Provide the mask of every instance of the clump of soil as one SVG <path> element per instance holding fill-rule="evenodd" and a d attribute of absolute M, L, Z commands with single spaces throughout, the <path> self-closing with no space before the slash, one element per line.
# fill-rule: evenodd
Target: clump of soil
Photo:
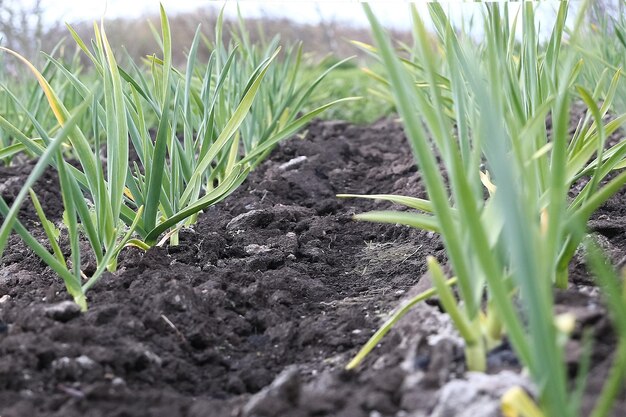
<path fill-rule="evenodd" d="M 445 262 L 443 247 L 437 236 L 407 227 L 354 222 L 351 215 L 373 209 L 402 208 L 378 201 L 335 198 L 336 193 L 392 193 L 427 197 L 399 122 L 389 119 L 364 128 L 341 122 L 313 122 L 304 136 L 282 143 L 231 197 L 206 211 L 193 228 L 182 232 L 179 246 L 153 249 L 144 254 L 132 248 L 123 252 L 118 273 L 105 275 L 89 294 L 90 310 L 82 314 L 70 303 L 61 281 L 14 237 L 0 267 L 0 416 L 260 416 L 390 416 L 497 415 L 498 397 L 510 385 L 532 386 L 519 373 L 519 364 L 507 344 L 489 354 L 490 376 L 470 376 L 464 371 L 462 345 L 449 320 L 434 303 L 419 305 L 390 333 L 357 372 L 345 372 L 343 367 L 382 322 L 382 317 L 407 297 L 424 289 L 425 256 L 433 255 Z M 588 400 L 597 396 L 615 340 L 596 289 L 591 286 L 581 261 L 571 270 L 578 283 L 558 295 L 559 309 L 575 312 L 581 324 L 594 324 L 597 335 Z M 623 192 L 608 203 L 595 220 L 609 219 L 612 226 L 595 225 L 617 252 L 624 249 Z M 61 214 L 52 171 L 38 184 L 47 212 Z M 19 184 L 30 170 L 30 165 L 0 169 L 0 180 L 5 184 Z M 568 348 L 572 372 L 576 369 L 579 333 Z M 458 378 L 469 378 L 475 393 L 462 399 L 455 393 L 469 391 Z M 8 201 L 17 193 L 17 187 L 3 186 L 0 191 Z M 37 221 L 28 207 L 23 209 L 22 218 Z"/>

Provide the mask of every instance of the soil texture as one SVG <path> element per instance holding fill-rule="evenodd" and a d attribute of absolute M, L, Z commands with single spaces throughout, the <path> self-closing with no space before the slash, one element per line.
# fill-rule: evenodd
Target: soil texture
<path fill-rule="evenodd" d="M 89 311 L 81 314 L 69 299 L 61 281 L 14 236 L 0 266 L 0 417 L 44 416 L 75 417 L 177 416 L 200 417 L 293 417 L 338 416 L 347 417 L 498 416 L 499 396 L 514 384 L 533 389 L 506 343 L 490 353 L 488 374 L 474 374 L 465 372 L 462 342 L 434 299 L 418 306 L 391 331 L 356 372 L 343 370 L 348 361 L 401 302 L 431 286 L 425 276 L 425 257 L 430 254 L 445 262 L 443 247 L 437 235 L 402 226 L 354 222 L 351 215 L 374 209 L 403 208 L 374 200 L 335 198 L 338 193 L 390 193 L 427 197 L 401 126 L 394 118 L 363 127 L 341 122 L 313 122 L 304 133 L 280 145 L 231 197 L 203 213 L 193 228 L 182 231 L 179 246 L 153 248 L 145 254 L 136 249 L 124 249 L 117 273 L 107 273 L 89 294 Z M 574 312 L 578 327 L 567 348 L 567 359 L 573 376 L 580 358 L 582 327 L 593 327 L 595 336 L 589 385 L 583 404 L 588 411 L 606 376 L 616 342 L 610 321 L 582 260 L 571 264 L 572 287 L 557 294 L 557 312 Z M 619 193 L 596 214 L 590 225 L 618 265 L 626 251 L 626 192 Z M 35 188 L 48 214 L 58 222 L 62 212 L 56 176 L 48 171 Z M 0 168 L 0 193 L 10 204 L 32 167 L 32 163 Z M 35 225 L 37 218 L 28 204 L 20 215 L 25 224 Z M 621 392 L 615 415 L 626 415 L 626 397 Z"/>

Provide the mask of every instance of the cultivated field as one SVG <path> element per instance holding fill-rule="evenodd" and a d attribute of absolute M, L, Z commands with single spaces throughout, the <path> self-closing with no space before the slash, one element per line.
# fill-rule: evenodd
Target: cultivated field
<path fill-rule="evenodd" d="M 622 0 L 611 7 L 600 2 L 474 3 L 474 19 L 457 20 L 444 4 L 403 5 L 414 22 L 411 34 L 386 30 L 368 4 L 354 6 L 370 21 L 368 30 L 345 28 L 335 22 L 312 26 L 266 20 L 230 20 L 208 10 L 170 17 L 162 7 L 147 21 L 117 20 L 47 29 L 39 41 L 40 55 L 28 50 L 30 32 L 15 33 L 0 50 L 0 416 L 431 417 L 597 417 L 626 415 L 626 289 L 622 268 L 626 261 L 626 143 L 622 126 L 626 121 L 626 17 Z"/>

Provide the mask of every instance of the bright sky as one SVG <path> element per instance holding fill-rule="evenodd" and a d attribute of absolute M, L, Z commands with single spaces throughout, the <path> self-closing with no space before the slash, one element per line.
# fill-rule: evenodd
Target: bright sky
<path fill-rule="evenodd" d="M 304 23 L 317 23 L 321 18 L 329 20 L 333 19 L 355 25 L 366 25 L 366 19 L 358 1 L 342 0 L 325 1 L 293 0 L 289 1 L 269 0 L 259 1 L 246 0 L 238 2 L 244 17 L 287 17 L 293 20 Z M 47 22 L 60 21 L 91 20 L 100 18 L 105 9 L 106 0 L 83 1 L 79 0 L 42 0 Z M 158 13 L 159 5 L 159 0 L 108 0 L 106 17 L 137 17 L 147 14 Z M 372 4 L 380 20 L 386 24 L 398 27 L 409 27 L 409 18 L 407 12 L 407 2 L 400 0 L 389 0 Z M 224 1 L 190 0 L 160 0 L 168 13 L 192 11 L 200 7 L 211 7 L 218 8 L 223 5 Z M 236 12 L 237 3 L 233 1 L 226 1 L 226 14 L 234 16 Z"/>
<path fill-rule="evenodd" d="M 169 14 L 192 11 L 201 7 L 212 7 L 217 9 L 226 3 L 225 15 L 235 17 L 238 3 L 244 17 L 286 17 L 297 22 L 316 24 L 321 20 L 345 23 L 355 26 L 369 27 L 359 0 L 245 0 L 239 1 L 177 0 L 42 0 L 46 21 L 51 23 L 56 21 L 99 20 L 106 8 L 106 18 L 125 17 L 135 18 L 144 15 L 158 13 L 160 1 Z M 375 0 L 370 3 L 378 19 L 386 26 L 401 29 L 410 29 L 410 16 L 408 12 L 408 0 Z M 481 9 L 477 3 L 452 0 L 442 2 L 455 22 L 461 22 L 461 15 L 467 22 L 473 14 L 479 15 Z M 536 4 L 543 28 L 550 28 L 555 15 L 556 2 L 541 2 Z M 511 3 L 511 18 L 515 9 L 522 3 Z M 423 1 L 418 7 L 426 9 Z M 23 4 L 33 0 L 21 0 Z"/>

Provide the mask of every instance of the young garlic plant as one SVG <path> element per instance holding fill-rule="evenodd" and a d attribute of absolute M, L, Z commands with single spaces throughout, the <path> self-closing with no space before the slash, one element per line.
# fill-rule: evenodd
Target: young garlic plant
<path fill-rule="evenodd" d="M 43 142 L 29 136 L 8 120 L 0 118 L 0 126 L 14 135 L 21 146 L 40 157 L 38 167 L 53 165 L 59 173 L 71 250 L 71 267 L 67 266 L 54 242 L 54 230 L 45 230 L 55 255 L 44 250 L 16 220 L 17 211 L 43 168 L 37 169 L 10 209 L 2 202 L 0 211 L 5 217 L 0 234 L 0 250 L 4 245 L 13 227 L 32 249 L 65 280 L 67 288 L 82 308 L 86 309 L 85 292 L 95 284 L 105 270 L 116 270 L 118 252 L 128 243 L 145 249 L 169 239 L 175 245 L 181 227 L 192 224 L 201 211 L 225 198 L 243 182 L 250 170 L 262 160 L 277 142 L 294 134 L 325 109 L 348 98 L 329 103 L 302 115 L 297 115 L 315 85 L 301 85 L 296 71 L 285 86 L 290 102 L 282 106 L 267 90 L 262 100 L 256 100 L 266 77 L 276 63 L 280 48 L 273 44 L 257 59 L 244 64 L 236 46 L 213 52 L 206 67 L 197 63 L 197 51 L 201 36 L 198 29 L 190 49 L 185 74 L 173 67 L 171 33 L 166 13 L 161 6 L 161 33 L 162 57 L 151 56 L 148 76 L 134 63 L 131 71 L 124 71 L 118 64 L 107 38 L 104 24 L 94 25 L 95 38 L 91 50 L 70 26 L 70 32 L 81 50 L 93 62 L 98 82 L 89 86 L 61 62 L 49 56 L 49 61 L 83 102 L 71 115 L 57 93 L 33 65 L 15 53 L 36 77 L 63 134 L 51 139 L 49 133 L 22 103 L 17 103 L 36 128 Z M 81 275 L 79 243 L 81 236 L 86 236 L 97 262 L 96 272 L 85 280 Z M 255 116 L 262 117 L 254 129 L 242 129 L 255 100 L 258 104 Z M 60 146 L 67 141 L 80 167 L 71 166 L 59 152 Z M 37 209 L 45 229 L 49 224 L 42 209 Z M 86 114 L 92 122 L 88 127 L 78 123 Z M 151 119 L 157 126 L 155 137 L 151 136 Z M 281 71 L 293 61 L 282 61 L 279 66 Z M 105 151 L 105 164 L 100 157 L 102 147 Z M 221 16 L 216 31 L 222 33 Z M 131 149 L 138 158 L 130 162 Z M 254 135 L 253 143 L 247 135 Z"/>
<path fill-rule="evenodd" d="M 521 4 L 522 41 L 515 40 L 515 24 L 509 28 L 509 6 L 498 4 L 484 5 L 484 43 L 477 44 L 457 33 L 439 3 L 427 5 L 437 34 L 438 57 L 434 54 L 431 37 L 416 6 L 412 8 L 415 41 L 414 58 L 420 65 L 416 82 L 415 65 L 400 59 L 368 5 L 364 5 L 377 46 L 376 51 L 387 72 L 387 79 L 430 199 L 382 195 L 360 197 L 389 200 L 420 212 L 373 212 L 356 215 L 358 220 L 403 224 L 440 233 L 455 277 L 449 282 L 434 257 L 426 262 L 437 294 L 465 341 L 467 366 L 472 370 L 485 370 L 487 350 L 505 334 L 538 386 L 540 409 L 548 415 L 575 416 L 578 412 L 568 389 L 561 342 L 563 337 L 554 320 L 552 290 L 554 284 L 563 287 L 567 282 L 567 264 L 584 235 L 579 231 L 594 211 L 626 182 L 626 174 L 621 173 L 604 185 L 599 182 L 624 161 L 623 143 L 605 152 L 607 134 L 616 130 L 626 119 L 623 115 L 606 124 L 602 122 L 612 98 L 609 93 L 600 109 L 596 104 L 597 96 L 575 83 L 581 64 L 572 50 L 562 43 L 568 4 L 562 2 L 552 33 L 545 47 L 537 38 L 533 3 Z M 576 93 L 589 108 L 589 115 L 582 121 L 573 137 L 568 134 L 571 96 Z M 573 202 L 567 201 L 571 184 L 585 175 L 591 178 Z M 355 367 L 372 346 L 370 342 L 348 367 Z M 458 304 L 448 285 L 457 284 L 462 303 Z M 549 113 L 552 117 L 552 131 L 549 135 L 544 121 Z M 580 27 L 583 13 L 579 13 L 573 33 Z M 401 309 L 386 325 L 384 332 L 405 308 Z M 449 186 L 444 182 L 442 171 L 447 174 Z M 575 44 L 576 35 L 568 41 Z"/>

